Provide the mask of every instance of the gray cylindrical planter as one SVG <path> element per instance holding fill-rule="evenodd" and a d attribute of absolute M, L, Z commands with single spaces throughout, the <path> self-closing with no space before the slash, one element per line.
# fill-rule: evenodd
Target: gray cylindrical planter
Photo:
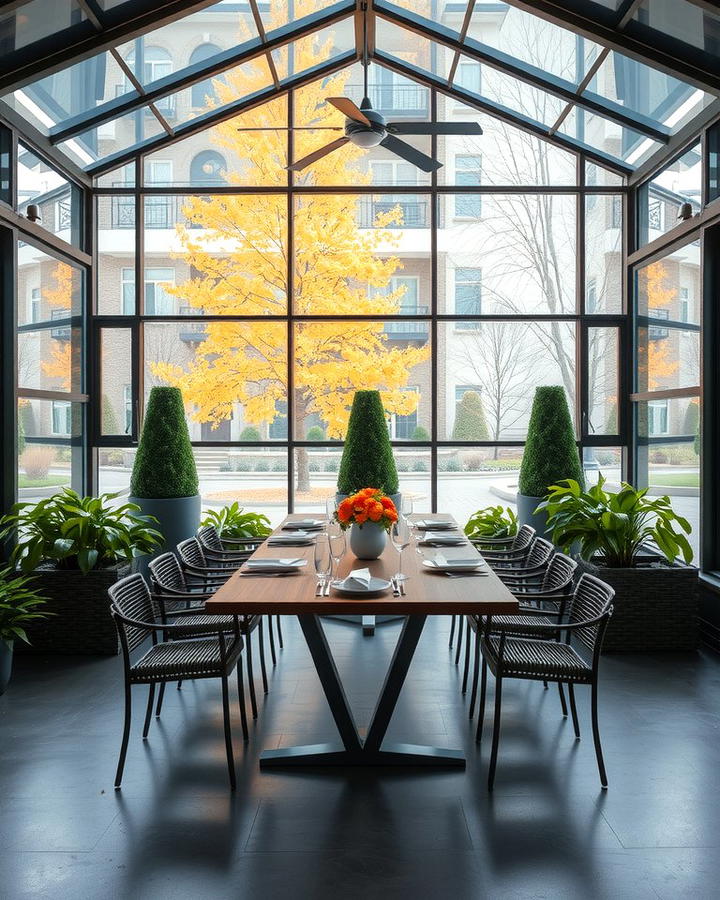
<path fill-rule="evenodd" d="M 10 681 L 12 668 L 13 654 L 13 641 L 6 641 L 0 638 L 0 695 L 4 694 Z"/>
<path fill-rule="evenodd" d="M 539 537 L 550 539 L 551 532 L 547 527 L 547 518 L 545 512 L 537 513 L 534 512 L 538 505 L 543 501 L 544 497 L 536 497 L 517 493 L 516 497 L 518 521 L 522 524 L 526 524 L 534 528 Z"/>
<path fill-rule="evenodd" d="M 171 498 L 142 498 L 130 496 L 129 501 L 138 505 L 141 509 L 141 516 L 153 516 L 157 519 L 159 524 L 155 526 L 162 534 L 164 538 L 164 544 L 155 552 L 159 553 L 168 550 L 174 551 L 178 543 L 195 535 L 199 526 L 201 509 L 201 496 L 197 494 L 189 497 Z M 141 557 L 140 570 L 145 574 L 148 560 L 152 557 Z"/>

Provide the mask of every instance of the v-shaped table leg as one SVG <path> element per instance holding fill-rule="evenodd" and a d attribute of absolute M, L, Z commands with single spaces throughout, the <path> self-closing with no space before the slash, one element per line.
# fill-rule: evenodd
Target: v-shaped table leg
<path fill-rule="evenodd" d="M 343 744 L 319 744 L 265 751 L 261 754 L 260 767 L 303 765 L 307 766 L 354 765 L 376 766 L 389 765 L 425 766 L 430 765 L 464 767 L 465 759 L 460 751 L 404 744 L 398 744 L 382 747 L 384 737 L 390 722 L 425 623 L 426 615 L 413 615 L 406 617 L 365 741 L 360 737 L 319 618 L 315 615 L 300 615 L 298 618 L 340 736 Z"/>

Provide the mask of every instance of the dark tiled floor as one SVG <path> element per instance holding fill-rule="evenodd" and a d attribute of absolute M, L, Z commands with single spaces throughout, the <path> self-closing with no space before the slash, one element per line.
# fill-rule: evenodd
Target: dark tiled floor
<path fill-rule="evenodd" d="M 717 898 L 720 876 L 720 659 L 706 655 L 605 658 L 602 671 L 601 723 L 611 784 L 608 792 L 600 792 L 589 730 L 586 691 L 579 691 L 583 741 L 575 743 L 570 722 L 561 719 L 557 693 L 536 684 L 508 683 L 497 784 L 492 798 L 485 792 L 487 745 L 479 756 L 447 643 L 448 620 L 429 621 L 388 737 L 398 740 L 466 748 L 469 763 L 464 773 L 396 770 L 260 773 L 256 761 L 260 749 L 335 738 L 334 729 L 297 624 L 285 621 L 286 642 L 248 747 L 244 749 L 234 708 L 239 789 L 232 797 L 227 788 L 218 685 L 208 681 L 169 691 L 163 715 L 143 745 L 139 733 L 144 688 L 136 690 L 136 715 L 122 793 L 114 792 L 112 784 L 121 726 L 121 660 L 17 658 L 14 682 L 0 703 L 0 898 L 253 898 L 383 898 L 633 898 Z M 370 640 L 350 625 L 332 623 L 327 630 L 360 725 L 366 725 L 400 626 L 386 625 Z"/>

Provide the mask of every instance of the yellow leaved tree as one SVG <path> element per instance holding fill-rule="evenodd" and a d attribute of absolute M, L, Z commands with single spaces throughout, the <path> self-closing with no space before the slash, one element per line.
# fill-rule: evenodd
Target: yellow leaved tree
<path fill-rule="evenodd" d="M 399 311 L 405 288 L 390 289 L 390 278 L 403 267 L 395 254 L 402 217 L 400 206 L 382 211 L 366 229 L 358 226 L 358 196 L 315 192 L 295 195 L 292 224 L 294 253 L 288 263 L 288 203 L 286 194 L 226 195 L 187 198 L 182 209 L 188 223 L 176 228 L 183 252 L 176 254 L 189 265 L 192 275 L 184 283 L 165 286 L 191 314 L 257 316 L 257 320 L 238 323 L 208 321 L 191 358 L 184 364 L 157 362 L 150 367 L 157 378 L 181 388 L 194 420 L 215 425 L 227 420 L 240 403 L 246 423 L 260 425 L 273 422 L 288 407 L 288 349 L 293 367 L 292 404 L 296 439 L 304 440 L 310 423 L 323 421 L 328 439 L 343 438 L 354 393 L 357 389 L 380 389 L 387 412 L 408 415 L 417 407 L 418 393 L 407 389 L 410 371 L 428 358 L 429 346 L 401 346 L 390 341 L 384 322 L 352 319 L 356 316 L 392 315 Z M 265 130 L 286 124 L 286 101 L 282 97 L 209 131 L 212 146 L 238 164 L 222 174 L 228 185 L 287 188 L 287 130 Z M 348 75 L 345 71 L 294 92 L 295 122 L 306 127 L 293 133 L 296 159 L 338 137 L 336 132 L 321 129 L 344 125 L 343 116 L 323 99 L 343 94 Z M 369 183 L 370 177 L 354 165 L 361 152 L 350 144 L 313 164 L 299 176 L 299 184 L 329 186 Z M 208 106 L 223 105 L 266 84 L 267 74 L 258 63 L 215 80 Z M 282 71 L 306 69 L 327 57 L 331 49 L 327 41 L 312 35 L 294 43 L 291 57 L 277 58 Z M 292 280 L 292 304 L 295 315 L 319 319 L 301 319 L 288 336 L 285 322 L 270 318 L 287 313 L 289 276 Z M 307 452 L 297 449 L 297 490 L 309 489 Z"/>
<path fill-rule="evenodd" d="M 72 346 L 71 340 L 53 339 L 50 359 L 41 361 L 41 370 L 45 376 L 58 380 L 58 389 L 70 391 L 71 386 L 72 367 L 73 363 Z M 42 292 L 43 298 L 53 310 L 67 310 L 67 317 L 71 315 L 73 288 L 73 269 L 67 264 L 58 262 L 52 271 L 53 287 L 46 287 Z"/>
<path fill-rule="evenodd" d="M 647 343 L 638 342 L 638 388 L 642 391 L 672 387 L 667 380 L 678 371 L 680 363 L 672 357 L 677 355 L 677 348 L 673 351 L 670 341 L 671 331 L 666 338 L 648 338 Z M 649 265 L 640 271 L 638 278 L 638 295 L 640 309 L 646 308 L 648 317 L 657 316 L 659 309 L 670 312 L 672 304 L 677 298 L 677 290 L 673 285 L 665 265 L 659 261 Z M 676 317 L 669 313 L 669 318 Z"/>

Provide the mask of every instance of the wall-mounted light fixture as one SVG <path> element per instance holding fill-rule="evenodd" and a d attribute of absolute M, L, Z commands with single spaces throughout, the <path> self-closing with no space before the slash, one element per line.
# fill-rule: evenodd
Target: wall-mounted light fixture
<path fill-rule="evenodd" d="M 682 220 L 687 220 L 692 218 L 694 214 L 692 204 L 688 202 L 683 202 L 679 208 L 678 212 L 677 219 Z"/>
<path fill-rule="evenodd" d="M 42 218 L 39 206 L 35 204 L 29 204 L 26 210 L 26 216 L 29 221 L 37 223 L 42 223 Z"/>

